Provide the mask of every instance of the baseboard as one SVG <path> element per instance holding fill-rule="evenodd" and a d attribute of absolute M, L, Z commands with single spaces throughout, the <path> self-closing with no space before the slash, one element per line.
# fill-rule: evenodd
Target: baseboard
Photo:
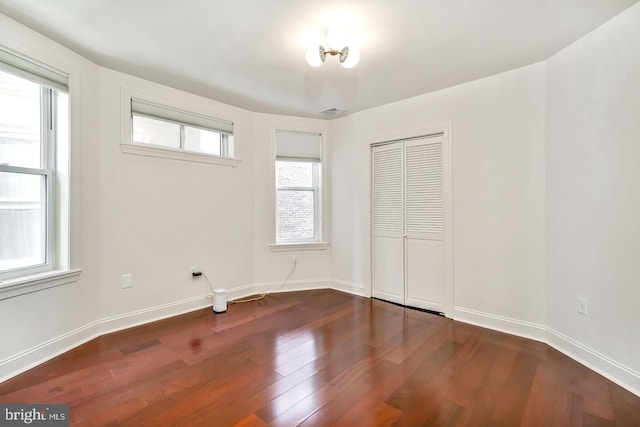
<path fill-rule="evenodd" d="M 74 348 L 102 335 L 197 310 L 212 305 L 212 301 L 203 296 L 201 296 L 161 305 L 99 320 L 88 324 L 0 361 L 0 383 L 5 381 Z"/>
<path fill-rule="evenodd" d="M 211 306 L 213 301 L 207 298 L 207 294 L 178 301 L 101 319 L 57 337 L 0 361 L 0 383 L 5 381 L 99 336 L 186 313 Z M 313 280 L 301 280 L 288 282 L 280 289 L 281 282 L 274 282 L 256 283 L 227 289 L 227 298 L 231 300 L 266 292 L 280 292 L 319 289 L 328 289 L 332 287 L 330 279 L 317 279 Z"/>
<path fill-rule="evenodd" d="M 366 291 L 363 285 L 341 280 L 337 279 L 331 279 L 330 286 L 332 289 L 348 293 L 360 296 L 370 297 Z"/>
<path fill-rule="evenodd" d="M 106 334 L 137 326 L 201 309 L 212 305 L 212 301 L 205 295 L 200 296 L 139 310 L 132 312 L 101 319 L 99 322 L 100 328 L 100 335 Z"/>
<path fill-rule="evenodd" d="M 212 301 L 204 295 L 106 318 L 86 325 L 0 361 L 0 383 L 30 369 L 101 335 L 160 320 L 211 306 Z M 637 372 L 558 332 L 541 325 L 455 306 L 453 315 L 455 320 L 543 342 L 607 378 L 640 397 L 640 373 Z M 266 292 L 281 292 L 318 289 L 333 289 L 361 296 L 367 296 L 364 286 L 336 279 L 293 280 L 278 289 L 282 282 L 272 282 L 256 283 L 226 290 L 228 299 L 235 299 Z"/>
<path fill-rule="evenodd" d="M 510 318 L 459 307 L 454 307 L 454 320 L 460 321 L 478 326 L 487 328 L 538 341 L 545 342 L 546 334 L 546 330 L 545 326 L 529 322 L 526 322 Z"/>
<path fill-rule="evenodd" d="M 587 367 L 638 396 L 640 396 L 640 373 L 633 370 L 566 336 L 554 330 L 547 328 L 547 337 L 546 342 L 552 347 L 564 354 L 579 362 Z"/>
<path fill-rule="evenodd" d="M 454 311 L 454 320 L 475 325 L 543 342 L 549 345 L 557 350 L 638 396 L 640 396 L 640 374 L 631 369 L 566 336 L 556 331 L 541 325 L 517 320 L 464 308 L 456 307 Z"/>
<path fill-rule="evenodd" d="M 0 361 L 0 383 L 1 383 L 42 363 L 91 340 L 100 335 L 100 329 L 99 322 L 96 321 L 57 337 Z"/>
<path fill-rule="evenodd" d="M 308 279 L 306 280 L 300 280 L 288 281 L 282 286 L 282 282 L 271 282 L 253 283 L 253 294 L 271 293 L 295 291 L 321 289 L 326 289 L 330 288 L 331 279 Z"/>

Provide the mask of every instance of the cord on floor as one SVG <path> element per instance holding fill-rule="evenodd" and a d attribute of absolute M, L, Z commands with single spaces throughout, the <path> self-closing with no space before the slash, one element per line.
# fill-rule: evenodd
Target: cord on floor
<path fill-rule="evenodd" d="M 245 303 L 257 301 L 261 300 L 270 294 L 279 291 L 288 281 L 292 275 L 295 270 L 297 265 L 297 261 L 294 261 L 290 271 L 284 280 L 279 286 L 279 287 L 274 290 L 261 294 L 259 296 L 251 298 L 239 300 L 231 300 L 227 302 L 230 304 Z M 209 285 L 210 288 L 213 294 L 214 291 L 213 286 L 206 275 L 207 274 L 201 273 Z"/>

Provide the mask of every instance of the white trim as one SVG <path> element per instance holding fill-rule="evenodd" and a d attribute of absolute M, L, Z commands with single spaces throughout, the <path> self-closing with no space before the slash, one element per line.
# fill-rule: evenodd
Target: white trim
<path fill-rule="evenodd" d="M 241 160 L 233 158 L 227 158 L 181 150 L 168 148 L 160 148 L 132 143 L 120 143 L 122 153 L 156 157 L 170 159 L 227 166 L 235 168 L 240 166 Z"/>
<path fill-rule="evenodd" d="M 271 282 L 258 282 L 229 289 L 225 289 L 227 293 L 227 299 L 231 301 L 265 293 L 274 293 L 321 289 L 333 289 L 343 291 L 343 289 L 333 286 L 333 280 L 329 278 L 321 278 L 319 279 L 305 279 L 286 282 L 283 287 L 281 281 Z M 344 291 L 358 295 L 363 295 L 356 291 Z M 358 285 L 354 285 L 354 288 L 358 288 Z M 211 297 L 210 293 L 207 297 Z"/>
<path fill-rule="evenodd" d="M 640 373 L 624 365 L 619 363 L 596 351 L 552 329 L 547 328 L 546 343 L 557 350 L 582 364 L 638 396 L 640 396 Z"/>
<path fill-rule="evenodd" d="M 542 342 L 552 347 L 565 355 L 589 368 L 638 396 L 640 396 L 640 374 L 632 369 L 615 361 L 604 355 L 550 328 L 536 323 L 527 322 L 455 306 L 454 315 L 454 320 Z"/>
<path fill-rule="evenodd" d="M 77 347 L 99 336 L 99 322 L 95 321 L 38 345 L 0 361 L 0 383 L 37 366 L 53 358 Z"/>
<path fill-rule="evenodd" d="M 443 134 L 451 134 L 451 123 L 442 123 L 440 124 L 436 124 L 429 126 L 418 127 L 407 129 L 402 129 L 381 134 L 372 135 L 365 139 L 365 143 L 370 146 L 383 144 L 410 139 L 432 135 Z"/>
<path fill-rule="evenodd" d="M 369 251 L 371 282 L 370 291 L 373 295 L 374 272 L 373 257 L 373 247 L 374 243 L 373 232 L 373 199 L 372 195 L 373 185 L 372 147 L 384 144 L 409 140 L 416 138 L 438 135 L 442 135 L 443 153 L 443 194 L 444 204 L 443 233 L 445 281 L 445 292 L 443 304 L 443 311 L 446 317 L 453 318 L 455 309 L 454 292 L 454 267 L 453 244 L 454 240 L 453 219 L 453 187 L 452 126 L 450 122 L 430 126 L 399 130 L 384 134 L 370 136 L 364 140 L 369 146 L 369 218 Z"/>
<path fill-rule="evenodd" d="M 26 294 L 39 291 L 45 289 L 76 282 L 78 280 L 82 270 L 80 269 L 72 269 L 70 270 L 56 270 L 43 273 L 34 274 L 6 280 L 0 282 L 0 300 L 7 299 Z"/>
<path fill-rule="evenodd" d="M 93 322 L 52 339 L 0 361 L 0 383 L 28 370 L 104 334 L 110 333 L 193 311 L 211 306 L 211 301 L 207 300 L 207 296 L 203 295 L 171 303 L 132 312 L 107 318 Z"/>
<path fill-rule="evenodd" d="M 452 127 L 450 123 L 436 127 L 442 131 L 443 145 L 443 164 L 444 168 L 443 173 L 444 223 L 444 231 L 443 238 L 445 257 L 445 291 L 444 310 L 445 316 L 453 316 L 455 307 L 454 292 L 454 256 L 453 247 L 454 243 L 453 216 L 454 207 L 453 202 L 453 166 Z"/>
<path fill-rule="evenodd" d="M 366 289 L 364 285 L 346 281 L 333 278 L 331 281 L 331 289 L 348 293 L 369 298 L 371 295 L 368 294 Z"/>
<path fill-rule="evenodd" d="M 531 339 L 545 343 L 546 331 L 546 327 L 539 324 L 519 320 L 460 307 L 455 307 L 453 319 L 462 322 L 522 337 Z"/>
<path fill-rule="evenodd" d="M 298 243 L 284 243 L 270 244 L 269 248 L 271 252 L 298 251 L 317 250 L 326 250 L 329 246 L 329 242 L 313 242 L 305 243 L 302 242 Z"/>
<path fill-rule="evenodd" d="M 244 298 L 252 295 L 256 295 L 257 293 L 255 289 L 255 284 L 247 284 L 249 285 L 244 285 L 232 288 L 233 289 L 226 289 L 227 295 L 227 299 L 230 301 L 237 299 Z M 209 294 L 212 299 L 213 294 Z"/>
<path fill-rule="evenodd" d="M 289 281 L 279 288 L 282 284 L 282 282 L 271 282 L 255 283 L 253 284 L 254 292 L 248 295 L 266 293 L 266 292 L 273 293 L 308 290 L 325 289 L 330 289 L 331 279 L 327 278 L 325 279 L 308 279 L 292 281 Z"/>
<path fill-rule="evenodd" d="M 209 294 L 106 318 L 83 326 L 0 361 L 0 383 L 93 339 L 102 335 L 212 306 Z M 543 342 L 591 369 L 640 397 L 640 373 L 637 372 L 558 332 L 538 324 L 459 307 L 454 308 L 454 320 L 479 326 Z M 325 278 L 293 281 L 286 283 L 282 289 L 277 289 L 282 282 L 268 282 L 256 283 L 240 286 L 227 290 L 229 301 L 266 292 L 285 292 L 318 289 L 332 289 L 366 297 L 366 286 L 337 279 Z M 70 270 L 68 275 L 79 275 L 81 270 Z"/>
<path fill-rule="evenodd" d="M 100 325 L 99 331 L 100 335 L 107 334 L 129 328 L 153 322 L 197 310 L 213 305 L 206 295 L 199 296 L 161 305 L 135 311 L 102 319 L 99 323 Z"/>
<path fill-rule="evenodd" d="M 239 121 L 235 115 L 216 111 L 209 105 L 209 99 L 204 103 L 191 93 L 191 101 L 186 101 L 159 96 L 152 92 L 138 90 L 121 85 L 120 108 L 120 128 L 121 132 L 120 146 L 123 153 L 202 163 L 213 164 L 234 167 L 239 167 L 241 162 L 239 156 L 238 129 L 234 128 L 234 157 L 222 157 L 170 148 L 161 148 L 133 143 L 131 139 L 132 132 L 131 113 L 131 99 L 144 100 L 151 103 L 166 106 L 206 117 L 215 116 L 220 120 L 236 124 Z"/>
<path fill-rule="evenodd" d="M 276 242 L 276 200 L 277 194 L 275 176 L 276 148 L 276 132 L 281 131 L 307 133 L 319 134 L 321 139 L 321 159 L 319 171 L 320 179 L 316 196 L 316 201 L 318 212 L 315 220 L 318 221 L 315 225 L 317 236 L 322 242 L 311 242 L 312 245 L 327 245 L 326 238 L 331 234 L 329 218 L 330 212 L 329 152 L 328 131 L 321 125 L 315 126 L 294 124 L 275 120 L 269 124 L 270 139 L 269 154 L 269 222 L 270 234 L 272 241 Z M 306 245 L 305 242 L 270 244 L 270 251 L 307 250 L 321 250 L 327 248 L 309 246 L 296 248 L 297 245 Z M 292 245 L 292 249 L 285 247 Z"/>

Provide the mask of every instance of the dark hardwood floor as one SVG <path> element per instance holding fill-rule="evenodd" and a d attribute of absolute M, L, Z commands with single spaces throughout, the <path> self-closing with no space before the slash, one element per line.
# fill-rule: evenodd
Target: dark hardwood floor
<path fill-rule="evenodd" d="M 640 398 L 630 393 L 546 345 L 383 302 L 328 290 L 273 294 L 262 301 L 229 306 L 228 313 L 217 315 L 207 309 L 100 337 L 0 385 L 0 403 L 69 403 L 72 425 L 149 426 L 177 425 L 194 426 L 266 426 L 332 426 L 424 425 L 443 426 L 491 425 L 496 426 L 640 426 Z"/>

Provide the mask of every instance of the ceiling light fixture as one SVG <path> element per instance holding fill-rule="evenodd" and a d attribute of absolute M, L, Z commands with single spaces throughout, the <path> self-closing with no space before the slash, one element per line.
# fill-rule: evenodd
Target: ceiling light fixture
<path fill-rule="evenodd" d="M 314 44 L 307 49 L 306 54 L 306 59 L 309 65 L 313 67 L 317 67 L 323 64 L 326 60 L 327 55 L 338 56 L 340 64 L 346 68 L 353 68 L 360 61 L 360 53 L 356 46 L 347 46 L 346 35 L 344 31 L 334 28 L 330 28 L 326 35 L 327 48 L 321 45 Z"/>

